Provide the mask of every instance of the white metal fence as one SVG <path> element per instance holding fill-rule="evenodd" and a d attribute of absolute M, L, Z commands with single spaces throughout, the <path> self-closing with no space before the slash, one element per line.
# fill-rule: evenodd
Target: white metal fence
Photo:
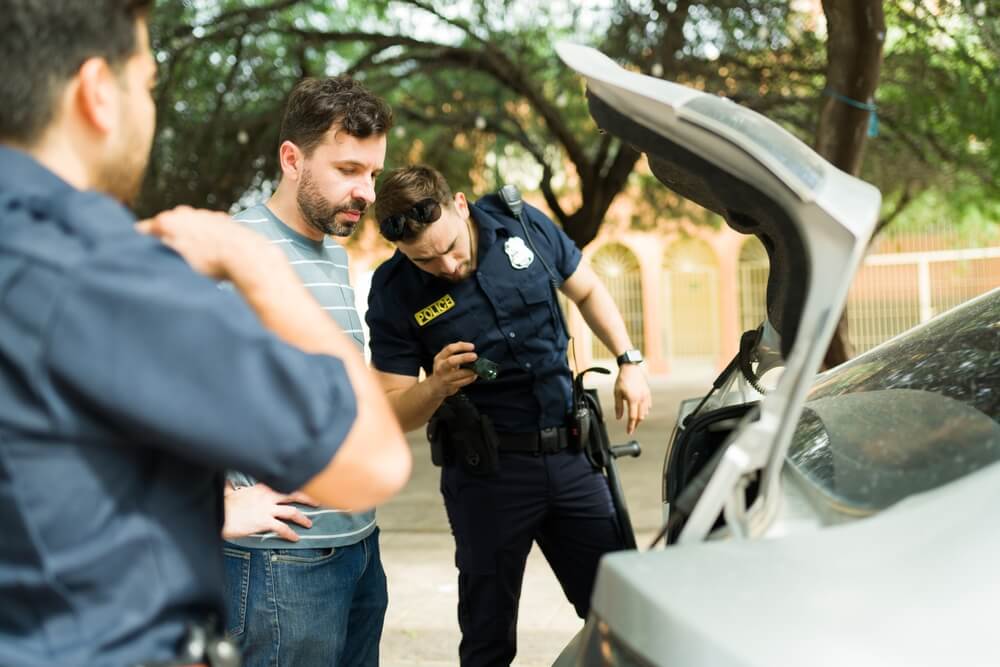
<path fill-rule="evenodd" d="M 847 307 L 849 337 L 856 353 L 860 353 L 967 300 L 986 292 L 1000 284 L 1000 247 L 880 254 L 867 257 L 851 288 Z"/>
<path fill-rule="evenodd" d="M 847 311 L 849 337 L 855 354 L 860 353 L 950 308 L 1000 285 L 1000 247 L 876 254 L 868 256 L 856 276 L 848 296 Z M 740 304 L 740 323 L 744 330 L 755 327 L 765 316 L 764 303 L 768 272 L 766 260 L 755 259 L 741 263 L 739 270 Z"/>

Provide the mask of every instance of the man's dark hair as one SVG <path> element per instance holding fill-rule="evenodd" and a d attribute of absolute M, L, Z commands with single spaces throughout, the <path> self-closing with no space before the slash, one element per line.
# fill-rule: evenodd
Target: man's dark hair
<path fill-rule="evenodd" d="M 432 199 L 443 207 L 453 206 L 453 194 L 444 176 L 434 168 L 424 165 L 412 165 L 395 169 L 387 175 L 380 186 L 375 201 L 375 217 L 380 223 L 391 216 L 405 214 L 417 204 L 427 199 Z M 424 223 L 407 216 L 399 238 L 394 240 L 410 241 L 418 237 L 430 223 Z"/>
<path fill-rule="evenodd" d="M 26 145 L 34 144 L 54 119 L 58 97 L 83 63 L 92 57 L 103 58 L 114 68 L 121 68 L 136 51 L 136 21 L 151 12 L 154 0 L 3 0 L 0 4 L 0 60 L 3 64 L 3 73 L 0 79 L 0 140 Z"/>
<path fill-rule="evenodd" d="M 287 103 L 279 138 L 279 144 L 287 140 L 295 144 L 308 156 L 320 144 L 327 131 L 334 125 L 350 136 L 360 139 L 386 134 L 392 126 L 393 120 L 392 112 L 387 103 L 348 76 L 321 78 L 308 78 L 301 81 L 293 88 Z"/>

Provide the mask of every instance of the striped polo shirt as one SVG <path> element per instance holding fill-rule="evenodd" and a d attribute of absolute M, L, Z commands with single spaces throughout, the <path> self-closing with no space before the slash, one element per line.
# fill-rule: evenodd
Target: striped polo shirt
<path fill-rule="evenodd" d="M 361 322 L 356 309 L 354 290 L 349 284 L 348 257 L 344 248 L 329 236 L 320 241 L 315 241 L 300 234 L 283 223 L 263 203 L 238 213 L 234 219 L 264 236 L 283 250 L 296 273 L 320 305 L 355 342 L 363 352 L 365 343 Z M 376 524 L 374 511 L 356 514 L 337 510 L 296 505 L 302 512 L 311 518 L 313 525 L 308 529 L 293 523 L 288 524 L 301 537 L 300 542 L 294 543 L 275 537 L 273 533 L 260 534 L 231 541 L 241 546 L 253 548 L 317 548 L 343 546 L 357 543 L 373 532 Z M 227 478 L 237 487 L 251 485 L 255 481 L 243 473 L 231 472 Z"/>

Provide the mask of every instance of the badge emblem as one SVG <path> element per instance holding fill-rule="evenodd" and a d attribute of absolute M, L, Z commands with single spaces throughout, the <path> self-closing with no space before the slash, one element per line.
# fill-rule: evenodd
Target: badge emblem
<path fill-rule="evenodd" d="M 512 267 L 515 269 L 524 269 L 530 266 L 534 259 L 534 254 L 521 238 L 516 236 L 509 237 L 504 245 L 504 249 L 508 257 Z"/>

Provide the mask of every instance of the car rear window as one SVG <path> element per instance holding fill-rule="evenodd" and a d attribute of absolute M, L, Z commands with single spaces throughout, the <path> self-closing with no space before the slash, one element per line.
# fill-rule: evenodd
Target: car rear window
<path fill-rule="evenodd" d="M 852 513 L 876 512 L 914 493 L 932 489 L 1000 460 L 1000 290 L 994 290 L 874 349 L 820 376 L 810 392 L 789 451 L 788 462 L 837 509 Z"/>

